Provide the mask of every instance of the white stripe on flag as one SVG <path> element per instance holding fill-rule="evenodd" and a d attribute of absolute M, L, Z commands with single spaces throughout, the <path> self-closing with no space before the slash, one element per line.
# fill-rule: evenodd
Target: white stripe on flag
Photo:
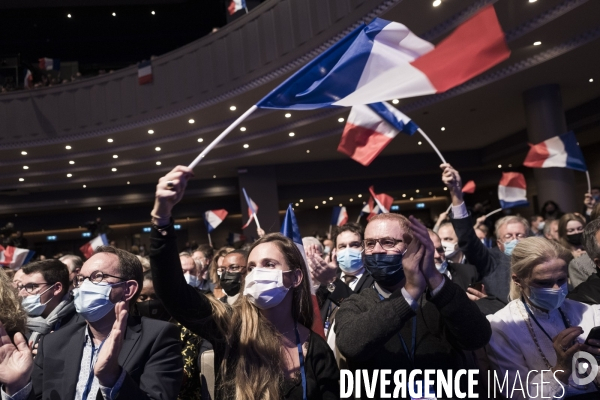
<path fill-rule="evenodd" d="M 544 144 L 545 144 L 549 154 L 548 158 L 543 162 L 542 168 L 555 167 L 560 167 L 564 168 L 567 164 L 567 157 L 568 155 L 565 149 L 564 142 L 560 138 L 560 136 L 556 136 L 545 141 Z"/>
<path fill-rule="evenodd" d="M 525 200 L 527 200 L 526 189 L 519 188 L 513 187 L 501 186 L 501 184 L 498 188 L 498 195 L 499 199 L 508 202 L 515 202 Z"/>
<path fill-rule="evenodd" d="M 212 212 L 210 212 L 210 211 L 206 213 L 206 218 L 210 226 L 211 226 L 214 228 L 216 228 L 222 221 L 219 217 Z"/>

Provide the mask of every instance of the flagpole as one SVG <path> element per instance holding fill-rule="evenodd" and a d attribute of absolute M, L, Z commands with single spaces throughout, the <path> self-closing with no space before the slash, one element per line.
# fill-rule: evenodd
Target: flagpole
<path fill-rule="evenodd" d="M 213 246 L 212 243 L 211 236 L 209 232 L 208 234 L 208 239 L 210 248 L 211 247 Z"/>
<path fill-rule="evenodd" d="M 329 225 L 328 239 L 332 240 L 331 239 L 332 229 L 332 225 Z"/>
<path fill-rule="evenodd" d="M 361 218 L 362 214 L 359 214 L 358 218 L 356 222 L 357 223 L 359 223 Z"/>
<path fill-rule="evenodd" d="M 489 216 L 490 216 L 497 213 L 502 211 L 504 209 L 500 208 L 498 209 L 497 209 L 485 215 L 486 220 Z"/>
<path fill-rule="evenodd" d="M 586 174 L 588 189 L 588 193 L 591 194 L 591 182 L 590 178 L 589 171 L 586 170 L 585 172 Z"/>
<path fill-rule="evenodd" d="M 254 105 L 249 109 L 237 119 L 227 128 L 212 141 L 192 162 L 188 167 L 191 169 L 195 168 L 198 163 L 223 139 L 235 128 L 242 122 L 258 108 L 256 105 Z"/>
<path fill-rule="evenodd" d="M 256 223 L 258 229 L 261 229 L 256 213 L 254 215 L 254 219 Z"/>
<path fill-rule="evenodd" d="M 439 150 L 431 140 L 425 133 L 421 128 L 418 128 L 418 131 L 423 137 L 431 146 L 437 154 L 441 160 L 443 164 L 446 164 L 446 161 Z"/>

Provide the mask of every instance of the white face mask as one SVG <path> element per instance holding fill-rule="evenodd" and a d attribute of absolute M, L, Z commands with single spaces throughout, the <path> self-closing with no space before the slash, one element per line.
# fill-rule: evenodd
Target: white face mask
<path fill-rule="evenodd" d="M 198 287 L 199 285 L 198 278 L 194 275 L 188 274 L 184 274 L 184 277 L 188 285 L 192 286 L 193 287 Z"/>
<path fill-rule="evenodd" d="M 255 268 L 245 277 L 245 287 L 243 293 L 248 299 L 252 303 L 260 309 L 268 309 L 276 306 L 282 302 L 289 290 L 283 283 L 283 273 L 293 272 L 291 271 L 284 271 L 276 269 Z"/>
<path fill-rule="evenodd" d="M 454 256 L 459 250 L 458 248 L 458 244 L 453 243 L 448 241 L 442 241 L 441 243 L 444 249 L 446 258 L 450 258 Z"/>
<path fill-rule="evenodd" d="M 34 295 L 27 296 L 22 299 L 22 305 L 25 310 L 30 317 L 36 317 L 41 315 L 44 311 L 49 301 L 51 301 L 54 296 L 53 296 L 45 303 L 41 304 L 41 295 L 54 288 L 55 284 L 47 289 L 41 293 Z"/>
<path fill-rule="evenodd" d="M 439 264 L 437 263 L 435 264 L 436 268 L 441 274 L 445 274 L 445 271 L 446 273 L 448 267 L 448 263 L 447 260 L 444 260 L 443 262 Z"/>

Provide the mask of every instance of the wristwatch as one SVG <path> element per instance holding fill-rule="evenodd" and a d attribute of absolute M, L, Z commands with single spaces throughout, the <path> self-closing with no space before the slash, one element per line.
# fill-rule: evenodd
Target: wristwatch
<path fill-rule="evenodd" d="M 327 290 L 331 293 L 333 293 L 335 291 L 336 287 L 334 283 L 336 281 L 332 282 L 331 282 L 326 285 Z"/>

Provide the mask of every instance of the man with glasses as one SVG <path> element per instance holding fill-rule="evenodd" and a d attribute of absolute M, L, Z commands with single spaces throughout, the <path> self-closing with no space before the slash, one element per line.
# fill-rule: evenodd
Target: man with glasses
<path fill-rule="evenodd" d="M 369 271 L 375 281 L 373 286 L 345 299 L 337 312 L 335 329 L 337 347 L 346 360 L 350 370 L 368 370 L 371 377 L 374 370 L 390 370 L 389 380 L 395 371 L 406 370 L 407 378 L 413 369 L 459 370 L 473 368 L 472 364 L 462 351 L 479 349 L 488 342 L 491 335 L 490 325 L 474 303 L 469 300 L 464 291 L 436 269 L 434 258 L 435 250 L 426 227 L 413 217 L 408 219 L 398 214 L 387 213 L 377 215 L 371 219 L 365 230 L 363 244 L 365 269 Z M 374 390 L 375 398 L 379 398 L 381 392 L 378 387 Z M 465 390 L 466 381 L 461 380 L 460 387 Z M 368 398 L 364 390 L 363 398 Z"/>
<path fill-rule="evenodd" d="M 127 316 L 130 303 L 134 303 L 141 289 L 143 277 L 141 263 L 135 256 L 125 251 L 108 246 L 100 246 L 91 258 L 86 261 L 74 282 L 74 303 L 79 318 L 58 331 L 44 337 L 40 343 L 37 356 L 32 360 L 30 351 L 21 335 L 15 335 L 13 344 L 0 323 L 0 379 L 2 383 L 2 400 L 17 400 L 39 398 L 73 399 L 77 400 L 114 399 L 176 399 L 181 384 L 183 367 L 180 348 L 178 328 L 167 322 L 140 317 Z"/>
<path fill-rule="evenodd" d="M 462 193 L 462 183 L 459 173 L 449 164 L 441 164 L 443 171 L 442 180 L 449 189 L 452 201 L 452 216 L 451 221 L 459 240 L 459 246 L 471 264 L 476 267 L 485 286 L 487 295 L 494 296 L 505 305 L 508 301 L 510 282 L 510 256 L 518 241 L 528 236 L 529 224 L 526 219 L 516 216 L 503 217 L 496 222 L 495 229 L 498 247 L 489 249 L 478 239 L 473 228 L 473 222 L 464 203 Z M 479 299 L 486 296 L 482 293 L 478 293 Z"/>
<path fill-rule="evenodd" d="M 219 277 L 220 285 L 225 294 L 220 300 L 231 305 L 236 301 L 239 296 L 241 283 L 247 272 L 246 262 L 248 254 L 245 250 L 235 250 L 230 252 L 224 257 L 222 266 L 217 268 L 217 274 Z"/>
<path fill-rule="evenodd" d="M 65 264 L 55 259 L 51 259 L 28 264 L 21 269 L 23 273 L 17 286 L 19 296 L 22 298 L 22 305 L 28 315 L 27 327 L 29 331 L 28 343 L 34 354 L 37 353 L 37 343 L 43 336 L 66 325 L 76 314 L 72 298 L 69 294 L 69 272 Z"/>

